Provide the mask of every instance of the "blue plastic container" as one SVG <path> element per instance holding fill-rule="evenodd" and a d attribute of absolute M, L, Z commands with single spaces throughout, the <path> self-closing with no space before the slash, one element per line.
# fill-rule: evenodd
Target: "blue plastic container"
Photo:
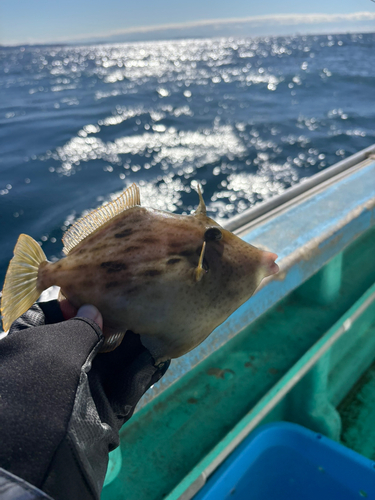
<path fill-rule="evenodd" d="M 375 463 L 355 452 L 321 435 L 317 434 L 298 425 L 284 422 L 262 426 L 247 438 L 211 477 L 201 491 L 193 498 L 196 500 L 342 500 L 375 499 Z"/>

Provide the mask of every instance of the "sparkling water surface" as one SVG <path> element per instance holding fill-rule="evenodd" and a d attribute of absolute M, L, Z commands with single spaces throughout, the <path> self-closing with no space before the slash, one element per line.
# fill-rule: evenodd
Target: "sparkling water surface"
<path fill-rule="evenodd" d="M 1 228 L 0 281 L 1 285 L 18 235 L 25 232 L 40 242 L 50 260 L 62 257 L 61 234 L 81 215 L 114 197 L 133 181 L 140 185 L 143 205 L 187 214 L 196 207 L 198 199 L 192 186 L 196 180 L 202 184 L 209 215 L 221 221 L 273 196 L 343 158 L 375 142 L 375 34 L 309 36 L 248 39 L 224 38 L 86 46 L 33 46 L 0 48 L 0 218 Z"/>

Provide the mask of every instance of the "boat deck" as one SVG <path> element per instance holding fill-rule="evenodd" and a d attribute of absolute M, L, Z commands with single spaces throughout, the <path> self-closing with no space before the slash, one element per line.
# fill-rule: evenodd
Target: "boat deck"
<path fill-rule="evenodd" d="M 375 430 L 374 426 L 375 416 L 375 363 L 372 363 L 370 367 L 366 370 L 352 389 L 341 403 L 338 408 L 342 421 L 342 430 L 340 440 L 344 445 L 372 460 L 375 461 Z M 375 337 L 375 328 L 373 327 L 371 333 Z"/>

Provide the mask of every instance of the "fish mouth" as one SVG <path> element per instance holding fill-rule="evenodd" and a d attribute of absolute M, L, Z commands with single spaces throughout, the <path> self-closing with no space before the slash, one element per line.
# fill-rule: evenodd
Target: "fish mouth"
<path fill-rule="evenodd" d="M 275 261 L 278 257 L 278 255 L 274 253 L 270 252 L 264 252 L 263 258 L 262 261 L 267 273 L 267 276 L 275 274 L 279 271 L 279 267 L 276 263 Z"/>
<path fill-rule="evenodd" d="M 279 272 L 279 268 L 278 264 L 277 264 L 274 262 L 270 265 L 269 270 L 270 274 L 277 274 L 275 273 Z"/>

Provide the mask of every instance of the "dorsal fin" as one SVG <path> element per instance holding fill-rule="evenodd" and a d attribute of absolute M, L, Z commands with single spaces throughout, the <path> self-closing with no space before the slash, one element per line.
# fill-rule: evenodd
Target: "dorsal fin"
<path fill-rule="evenodd" d="M 63 252 L 66 255 L 79 243 L 96 230 L 110 220 L 127 209 L 140 205 L 140 194 L 139 187 L 134 183 L 129 187 L 117 198 L 111 202 L 96 209 L 80 219 L 65 233 L 62 240 L 64 245 Z"/>
<path fill-rule="evenodd" d="M 199 205 L 194 213 L 194 215 L 206 215 L 206 208 L 204 200 L 202 195 L 200 183 L 197 184 L 197 189 L 199 197 Z"/>

